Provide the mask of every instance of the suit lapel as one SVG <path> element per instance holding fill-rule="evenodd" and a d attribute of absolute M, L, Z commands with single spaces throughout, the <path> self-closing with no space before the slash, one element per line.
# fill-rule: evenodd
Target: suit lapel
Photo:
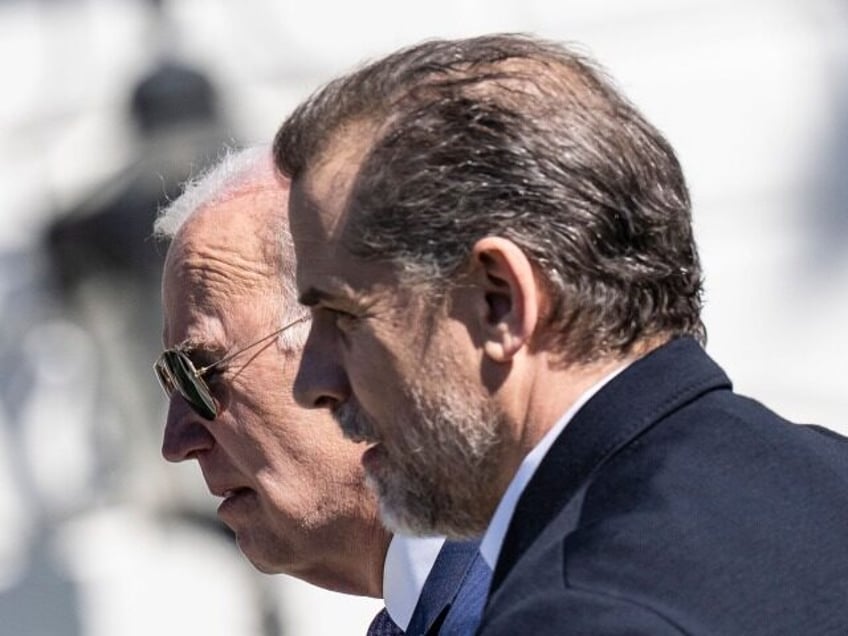
<path fill-rule="evenodd" d="M 490 595 L 498 588 L 514 565 L 547 525 L 578 491 L 598 466 L 632 440 L 672 411 L 707 391 L 722 387 L 730 388 L 730 380 L 693 339 L 685 337 L 673 340 L 635 362 L 605 386 L 582 407 L 555 442 L 520 497 L 509 525 L 493 576 Z"/>
<path fill-rule="evenodd" d="M 438 629 L 445 617 L 472 563 L 478 554 L 479 541 L 453 541 L 447 540 L 444 544 L 426 581 L 406 631 L 407 634 L 421 634 L 438 633 Z"/>

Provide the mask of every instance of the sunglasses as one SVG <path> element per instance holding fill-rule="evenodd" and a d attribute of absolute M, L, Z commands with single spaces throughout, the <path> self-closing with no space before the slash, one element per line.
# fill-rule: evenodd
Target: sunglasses
<path fill-rule="evenodd" d="M 208 385 L 203 378 L 208 372 L 259 345 L 270 340 L 297 324 L 305 321 L 311 316 L 307 314 L 289 323 L 272 333 L 213 363 L 197 370 L 184 347 L 177 347 L 165 350 L 154 364 L 155 374 L 166 396 L 170 399 L 175 391 L 179 392 L 193 410 L 205 419 L 211 421 L 216 418 L 218 410 Z"/>

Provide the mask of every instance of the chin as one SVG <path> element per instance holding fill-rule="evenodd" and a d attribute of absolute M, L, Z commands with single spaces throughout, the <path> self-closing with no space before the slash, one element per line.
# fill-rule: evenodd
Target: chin
<path fill-rule="evenodd" d="M 268 555 L 257 549 L 256 544 L 252 542 L 248 536 L 236 534 L 236 542 L 242 554 L 252 565 L 257 570 L 265 574 L 278 574 L 283 571 L 279 564 L 268 558 Z"/>
<path fill-rule="evenodd" d="M 270 575 L 274 575 L 283 573 L 281 569 L 277 566 L 272 566 L 261 561 L 247 557 L 255 569 L 264 574 Z"/>

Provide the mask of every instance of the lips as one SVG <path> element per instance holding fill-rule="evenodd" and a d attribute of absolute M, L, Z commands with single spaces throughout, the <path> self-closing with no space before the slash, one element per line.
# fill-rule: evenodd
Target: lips
<path fill-rule="evenodd" d="M 382 444 L 377 443 L 369 447 L 364 453 L 361 460 L 363 466 L 367 474 L 373 474 L 378 471 L 382 462 L 384 462 L 385 450 Z"/>
<path fill-rule="evenodd" d="M 225 500 L 239 495 L 244 493 L 250 490 L 249 488 L 245 488 L 241 488 L 229 489 L 223 492 L 222 496 Z"/>
<path fill-rule="evenodd" d="M 219 506 L 217 511 L 220 518 L 224 519 L 228 516 L 231 516 L 240 510 L 243 510 L 245 506 L 250 504 L 256 494 L 255 490 L 245 487 L 240 487 L 222 490 L 219 496 L 223 497 L 223 501 Z"/>
<path fill-rule="evenodd" d="M 222 505 L 227 502 L 244 496 L 254 491 L 250 488 L 245 486 L 216 486 L 210 485 L 209 490 L 212 495 L 223 499 Z"/>
<path fill-rule="evenodd" d="M 220 485 L 207 482 L 209 491 L 213 496 L 225 499 L 237 494 L 242 491 L 250 489 L 246 486 L 232 485 Z"/>

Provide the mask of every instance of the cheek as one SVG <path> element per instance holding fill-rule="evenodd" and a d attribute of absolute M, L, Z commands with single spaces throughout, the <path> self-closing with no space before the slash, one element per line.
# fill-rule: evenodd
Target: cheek
<path fill-rule="evenodd" d="M 328 480 L 330 475 L 337 475 L 348 466 L 357 464 L 362 451 L 358 445 L 344 439 L 340 428 L 329 413 L 324 409 L 312 410 L 295 407 L 278 409 L 272 418 L 255 437 L 267 449 L 266 454 L 280 472 L 289 472 L 288 478 Z"/>
<path fill-rule="evenodd" d="M 257 477 L 260 488 L 264 491 L 268 507 L 273 510 L 286 510 L 300 518 L 303 523 L 309 524 L 308 519 L 316 519 L 336 510 L 346 509 L 363 498 L 365 489 L 364 474 L 360 465 L 361 453 L 356 446 L 348 442 L 333 444 L 326 441 L 305 445 L 300 437 L 296 443 L 290 438 L 277 440 L 278 454 L 272 461 Z"/>
<path fill-rule="evenodd" d="M 293 404 L 291 393 L 292 379 L 282 363 L 263 363 L 257 359 L 246 366 L 231 379 L 227 392 L 231 412 L 244 422 L 256 420 L 267 423 L 276 423 L 284 420 L 287 411 Z"/>
<path fill-rule="evenodd" d="M 221 422 L 227 428 L 222 433 L 241 456 L 242 460 L 249 463 L 254 470 L 266 467 L 276 471 L 282 470 L 287 459 L 291 454 L 291 436 L 285 433 L 286 428 L 298 424 L 288 414 L 273 388 L 257 386 L 248 391 L 243 387 L 233 386 L 229 393 L 231 397 L 226 420 Z"/>
<path fill-rule="evenodd" d="M 342 360 L 354 394 L 374 394 L 379 397 L 387 398 L 387 393 L 396 391 L 399 386 L 408 385 L 410 378 L 414 376 L 419 365 L 419 356 L 415 355 L 411 346 L 397 338 L 379 338 L 371 333 L 363 333 L 349 339 L 348 345 L 342 348 Z"/>

